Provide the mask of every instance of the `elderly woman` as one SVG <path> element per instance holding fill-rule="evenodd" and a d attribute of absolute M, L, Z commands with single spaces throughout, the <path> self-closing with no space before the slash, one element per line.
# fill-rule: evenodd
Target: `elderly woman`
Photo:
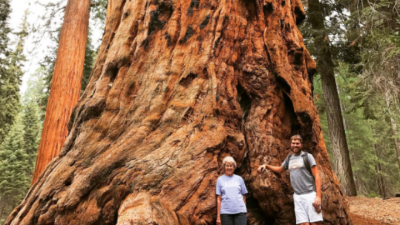
<path fill-rule="evenodd" d="M 236 167 L 236 162 L 232 157 L 228 156 L 223 159 L 222 165 L 224 169 L 224 175 L 220 176 L 217 180 L 216 190 L 218 214 L 217 215 L 217 225 L 237 225 L 246 225 L 247 221 L 246 214 L 247 213 L 245 195 L 248 193 L 243 180 L 240 176 L 233 174 Z"/>

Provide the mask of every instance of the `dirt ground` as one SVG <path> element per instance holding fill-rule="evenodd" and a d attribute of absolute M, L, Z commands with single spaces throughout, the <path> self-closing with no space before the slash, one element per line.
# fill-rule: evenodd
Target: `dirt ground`
<path fill-rule="evenodd" d="M 350 206 L 351 217 L 353 221 L 354 225 L 400 225 L 400 198 L 392 198 L 385 200 L 378 198 L 354 197 L 348 197 L 348 199 Z"/>

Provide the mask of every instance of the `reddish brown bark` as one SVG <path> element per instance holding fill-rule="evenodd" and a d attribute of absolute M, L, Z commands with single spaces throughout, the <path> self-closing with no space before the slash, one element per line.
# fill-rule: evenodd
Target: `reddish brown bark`
<path fill-rule="evenodd" d="M 90 0 L 69 0 L 66 7 L 63 26 L 61 31 L 59 45 L 51 86 L 50 94 L 46 111 L 46 116 L 44 122 L 42 134 L 32 181 L 32 184 L 36 182 L 50 161 L 58 155 L 65 140 L 68 134 L 67 125 L 74 107 L 79 99 L 83 72 L 85 53 L 85 48 L 87 40 L 90 4 Z"/>
<path fill-rule="evenodd" d="M 221 160 L 228 155 L 232 155 L 240 167 L 237 172 L 244 178 L 251 193 L 248 198 L 249 224 L 294 224 L 292 193 L 287 174 L 281 176 L 270 173 L 257 174 L 256 169 L 261 163 L 280 164 L 289 152 L 288 147 L 290 135 L 298 133 L 304 135 L 305 145 L 316 158 L 321 173 L 325 224 L 350 224 L 345 203 L 338 182 L 331 169 L 311 91 L 315 63 L 305 48 L 296 24 L 305 16 L 300 0 L 282 1 L 204 0 L 200 1 L 109 0 L 106 29 L 92 77 L 87 88 L 73 113 L 70 133 L 59 156 L 51 162 L 37 183 L 33 186 L 20 206 L 16 208 L 8 219 L 6 224 L 214 224 L 216 216 L 215 182 L 221 171 Z"/>

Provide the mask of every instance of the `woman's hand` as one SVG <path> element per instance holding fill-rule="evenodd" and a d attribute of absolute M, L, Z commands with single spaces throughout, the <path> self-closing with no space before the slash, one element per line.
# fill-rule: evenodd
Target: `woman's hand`
<path fill-rule="evenodd" d="M 266 167 L 266 165 L 260 165 L 262 166 L 258 167 L 257 172 L 259 172 L 260 173 L 265 171 Z"/>
<path fill-rule="evenodd" d="M 221 221 L 220 216 L 218 216 L 216 222 L 217 225 L 221 225 Z"/>

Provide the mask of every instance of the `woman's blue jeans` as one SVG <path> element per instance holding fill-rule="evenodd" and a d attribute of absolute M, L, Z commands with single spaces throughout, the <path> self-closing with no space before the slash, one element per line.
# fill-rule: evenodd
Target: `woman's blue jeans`
<path fill-rule="evenodd" d="M 237 214 L 222 214 L 220 215 L 221 219 L 221 224 L 224 225 L 247 225 L 247 222 L 246 213 L 239 213 Z"/>

